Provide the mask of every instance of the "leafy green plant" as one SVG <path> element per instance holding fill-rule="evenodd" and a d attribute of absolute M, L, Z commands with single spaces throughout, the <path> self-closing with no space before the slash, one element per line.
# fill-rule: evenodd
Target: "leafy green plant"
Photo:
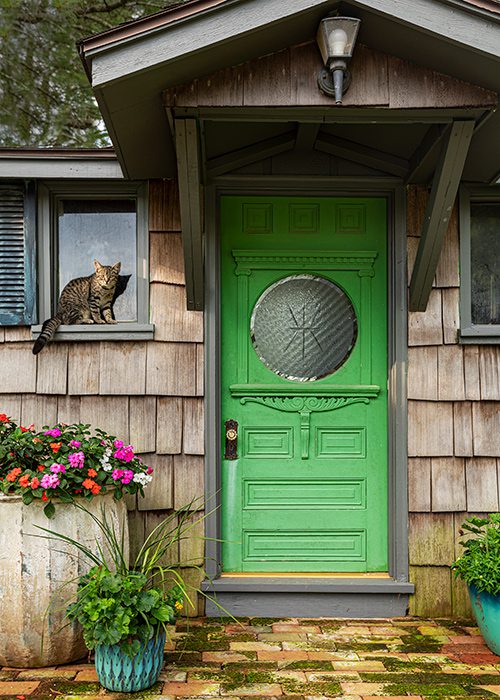
<path fill-rule="evenodd" d="M 460 531 L 461 535 L 470 535 L 469 539 L 459 542 L 464 549 L 463 554 L 451 565 L 456 577 L 475 587 L 479 592 L 484 591 L 493 595 L 500 595 L 500 513 L 491 513 L 486 518 L 474 517 L 466 519 Z"/>
<path fill-rule="evenodd" d="M 196 509 L 195 502 L 191 502 L 179 513 L 173 513 L 160 522 L 146 539 L 135 560 L 130 566 L 126 560 L 124 541 L 119 540 L 103 509 L 99 519 L 78 503 L 74 504 L 93 518 L 104 537 L 104 544 L 96 554 L 83 544 L 62 534 L 43 528 L 38 528 L 49 534 L 43 537 L 61 540 L 71 544 L 93 564 L 89 572 L 79 578 L 76 599 L 67 609 L 67 616 L 70 621 L 78 621 L 82 626 L 86 645 L 90 650 L 101 644 L 110 645 L 119 644 L 123 652 L 131 656 L 139 653 L 147 641 L 173 622 L 183 608 L 183 602 L 192 605 L 190 594 L 202 592 L 197 588 L 189 585 L 183 579 L 179 563 L 166 566 L 162 564 L 169 550 L 185 537 L 205 516 L 193 521 L 190 517 L 191 510 Z M 190 562 L 181 562 L 184 566 Z"/>

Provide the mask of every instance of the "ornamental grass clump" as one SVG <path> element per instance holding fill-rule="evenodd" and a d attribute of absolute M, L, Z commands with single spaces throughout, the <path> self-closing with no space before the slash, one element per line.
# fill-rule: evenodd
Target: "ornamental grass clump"
<path fill-rule="evenodd" d="M 39 536 L 70 543 L 93 564 L 89 572 L 79 578 L 76 599 L 67 609 L 67 618 L 81 623 L 85 642 L 89 650 L 102 646 L 119 645 L 122 652 L 131 657 L 143 653 L 146 643 L 168 629 L 182 610 L 184 602 L 193 607 L 190 593 L 202 593 L 197 587 L 188 585 L 183 579 L 181 566 L 187 564 L 192 567 L 192 562 L 176 562 L 170 566 L 162 564 L 166 559 L 173 560 L 169 550 L 178 549 L 178 544 L 205 516 L 194 522 L 191 516 L 197 502 L 193 501 L 179 512 L 170 514 L 150 533 L 133 562 L 129 566 L 126 560 L 124 542 L 119 540 L 103 509 L 100 518 L 93 515 L 82 505 L 75 504 L 91 516 L 104 536 L 105 546 L 96 554 L 83 544 L 54 531 L 44 528 L 38 528 L 48 534 Z"/>
<path fill-rule="evenodd" d="M 141 457 L 135 454 L 133 447 L 99 429 L 93 429 L 87 424 L 67 424 L 60 423 L 53 427 L 45 426 L 38 433 L 31 424 L 27 427 L 19 426 L 5 414 L 0 414 L 0 491 L 7 495 L 19 494 L 27 505 L 38 499 L 46 503 L 44 511 L 49 518 L 55 514 L 54 498 L 69 503 L 76 497 L 90 500 L 97 495 L 112 492 L 116 500 L 120 500 L 124 494 L 143 494 L 143 489 L 151 480 L 153 470 L 142 462 Z"/>
<path fill-rule="evenodd" d="M 494 596 L 500 595 L 500 513 L 491 513 L 486 518 L 474 517 L 466 519 L 460 530 L 460 535 L 470 535 L 469 539 L 459 542 L 464 550 L 462 555 L 452 565 L 455 575 L 465 581 L 468 585 L 476 588 L 478 592 L 486 592 Z"/>

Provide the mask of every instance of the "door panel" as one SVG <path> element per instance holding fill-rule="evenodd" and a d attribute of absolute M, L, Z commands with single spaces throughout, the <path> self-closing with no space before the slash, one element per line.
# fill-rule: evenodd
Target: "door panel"
<path fill-rule="evenodd" d="M 222 459 L 222 494 L 223 570 L 227 572 L 358 572 L 387 570 L 387 334 L 386 203 L 382 198 L 223 197 L 221 201 L 221 400 L 222 422 L 232 419 L 238 422 L 237 459 Z"/>

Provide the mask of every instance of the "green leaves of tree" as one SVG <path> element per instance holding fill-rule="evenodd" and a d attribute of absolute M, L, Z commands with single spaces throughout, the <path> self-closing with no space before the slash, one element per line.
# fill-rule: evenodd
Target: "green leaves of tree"
<path fill-rule="evenodd" d="M 0 146 L 56 146 L 89 147 L 110 145 L 103 123 L 88 80 L 81 64 L 75 42 L 82 38 L 111 28 L 119 24 L 164 9 L 180 0 L 70 0 L 16 0 L 0 3 Z"/>

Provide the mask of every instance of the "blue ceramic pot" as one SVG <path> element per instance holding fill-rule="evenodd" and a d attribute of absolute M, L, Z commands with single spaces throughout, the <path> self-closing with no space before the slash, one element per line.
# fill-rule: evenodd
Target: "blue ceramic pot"
<path fill-rule="evenodd" d="M 119 692 L 134 692 L 149 688 L 156 683 L 160 674 L 163 664 L 166 635 L 163 629 L 158 634 L 149 640 L 143 649 L 136 656 L 130 657 L 122 652 L 119 645 L 98 645 L 95 650 L 95 666 L 98 678 L 102 686 L 108 690 Z"/>
<path fill-rule="evenodd" d="M 469 585 L 469 594 L 475 617 L 481 632 L 489 649 L 496 655 L 500 655 L 500 596 L 494 596 L 484 591 L 479 592 L 474 586 Z"/>

